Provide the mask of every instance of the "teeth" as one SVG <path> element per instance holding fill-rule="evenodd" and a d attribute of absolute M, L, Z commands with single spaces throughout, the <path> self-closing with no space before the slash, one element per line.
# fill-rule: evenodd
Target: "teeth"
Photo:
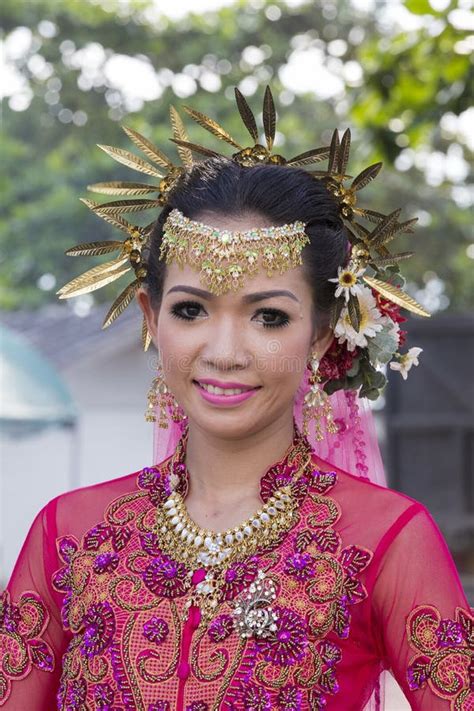
<path fill-rule="evenodd" d="M 200 383 L 199 382 L 199 386 L 212 394 L 221 395 L 233 395 L 240 394 L 247 391 L 246 390 L 237 388 L 223 388 L 208 384 Z"/>

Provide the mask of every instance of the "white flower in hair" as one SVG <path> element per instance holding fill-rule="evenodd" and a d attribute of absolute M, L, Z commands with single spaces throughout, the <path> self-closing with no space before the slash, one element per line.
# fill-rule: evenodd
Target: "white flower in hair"
<path fill-rule="evenodd" d="M 361 286 L 358 282 L 358 280 L 366 270 L 364 269 L 355 270 L 350 268 L 350 266 L 344 267 L 338 266 L 338 277 L 329 279 L 329 282 L 337 283 L 338 285 L 335 292 L 335 297 L 339 298 L 343 293 L 345 298 L 346 304 L 349 300 L 350 293 L 355 296 L 361 293 Z"/>
<path fill-rule="evenodd" d="M 349 351 L 354 351 L 356 346 L 363 348 L 368 347 L 368 342 L 367 338 L 372 338 L 384 328 L 385 318 L 377 307 L 376 301 L 370 289 L 360 284 L 357 297 L 360 309 L 360 327 L 358 333 L 353 327 L 351 323 L 347 306 L 342 309 L 340 317 L 336 325 L 334 332 L 340 344 L 347 341 L 347 347 Z"/>
<path fill-rule="evenodd" d="M 399 357 L 399 362 L 390 362 L 390 368 L 400 372 L 404 380 L 408 379 L 407 378 L 408 372 L 412 366 L 418 366 L 419 364 L 418 357 L 423 349 L 416 347 L 411 347 L 407 353 Z"/>

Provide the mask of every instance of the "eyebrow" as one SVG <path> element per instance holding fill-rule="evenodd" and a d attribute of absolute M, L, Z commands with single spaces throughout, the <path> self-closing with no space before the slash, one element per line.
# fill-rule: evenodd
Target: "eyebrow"
<path fill-rule="evenodd" d="M 242 299 L 244 303 L 254 303 L 266 299 L 279 296 L 285 296 L 299 303 L 300 301 L 291 291 L 285 290 L 268 290 L 261 292 L 256 292 L 244 295 Z M 202 298 L 211 300 L 215 298 L 215 295 L 207 291 L 194 287 L 183 285 L 177 285 L 168 290 L 167 294 L 179 291 L 189 293 Z"/>

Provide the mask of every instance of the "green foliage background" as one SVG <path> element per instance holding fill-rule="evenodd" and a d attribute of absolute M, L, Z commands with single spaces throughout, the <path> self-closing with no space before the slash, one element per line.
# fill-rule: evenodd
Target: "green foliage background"
<path fill-rule="evenodd" d="M 464 174 L 433 183 L 422 160 L 442 163 L 454 148 L 463 165 L 469 154 L 465 135 L 457 135 L 445 118 L 460 116 L 470 105 L 470 64 L 465 45 L 469 33 L 452 22 L 453 11 L 459 11 L 457 1 L 437 12 L 427 0 L 405 0 L 401 9 L 424 20 L 420 29 L 404 31 L 379 23 L 388 2 L 377 1 L 373 12 L 360 11 L 348 0 L 291 3 L 265 0 L 238 1 L 213 13 L 194 13 L 174 22 L 163 16 L 151 20 L 151 8 L 160 8 L 161 0 L 3 0 L 1 13 L 4 39 L 19 27 L 28 27 L 34 35 L 30 49 L 12 62 L 33 94 L 26 110 L 13 110 L 5 100 L 3 119 L 0 246 L 0 309 L 34 308 L 56 300 L 55 288 L 39 288 L 38 281 L 43 274 L 56 275 L 56 288 L 86 268 L 86 261 L 64 257 L 64 250 L 79 242 L 112 238 L 114 231 L 95 217 L 78 200 L 91 182 L 120 179 L 135 180 L 138 175 L 115 163 L 94 146 L 98 142 L 131 148 L 120 127 L 120 122 L 133 126 L 173 155 L 168 119 L 168 104 L 189 104 L 219 120 L 236 138 L 245 140 L 245 131 L 237 115 L 230 88 L 239 84 L 256 112 L 260 111 L 264 84 L 270 83 L 279 109 L 278 129 L 287 140 L 277 149 L 287 156 L 324 143 L 335 126 L 353 128 L 352 175 L 376 159 L 385 161 L 382 176 L 364 192 L 361 204 L 386 212 L 403 205 L 404 220 L 420 212 L 424 220 L 414 235 L 399 239 L 396 252 L 414 248 L 416 255 L 402 266 L 414 294 L 430 280 L 440 277 L 451 309 L 464 310 L 474 304 L 473 250 L 471 246 L 469 200 Z M 318 47 L 329 63 L 342 69 L 347 62 L 357 62 L 363 70 L 362 82 L 347 82 L 344 99 L 317 100 L 312 91 L 296 96 L 282 85 L 281 72 L 297 46 Z M 164 86 L 161 97 L 131 111 L 122 95 L 108 85 L 103 66 L 116 53 L 150 62 Z M 95 42 L 105 50 L 103 65 L 96 67 L 93 86 L 77 85 L 82 72 L 73 57 Z M 174 77 L 181 74 L 195 77 L 196 95 L 181 99 L 173 93 Z M 202 87 L 204 73 L 219 76 L 222 87 L 217 93 Z M 265 59 L 253 64 L 245 60 L 245 47 L 262 48 Z M 341 58 L 330 56 L 336 38 L 348 44 Z M 212 144 L 199 127 L 190 128 L 191 137 Z M 396 171 L 393 164 L 408 154 L 409 169 Z M 107 299 L 118 290 L 114 283 L 112 291 L 98 290 L 96 300 Z M 314 72 L 314 88 L 318 87 L 318 72 Z M 78 126 L 69 119 L 78 116 Z"/>

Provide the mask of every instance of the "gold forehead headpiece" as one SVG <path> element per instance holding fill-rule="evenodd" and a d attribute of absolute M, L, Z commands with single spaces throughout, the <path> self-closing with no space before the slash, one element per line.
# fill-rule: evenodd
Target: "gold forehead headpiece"
<path fill-rule="evenodd" d="M 263 126 L 266 146 L 260 143 L 255 117 L 246 100 L 237 88 L 235 94 L 238 111 L 253 141 L 251 146 L 242 146 L 217 122 L 192 108 L 183 107 L 187 114 L 215 137 L 237 149 L 230 158 L 243 167 L 265 164 L 302 168 L 324 183 L 338 204 L 352 247 L 351 258 L 347 266 L 341 265 L 331 322 L 334 328 L 346 308 L 350 324 L 357 333 L 362 319 L 357 284 L 363 282 L 388 301 L 423 316 L 429 316 L 428 312 L 400 288 L 403 280 L 399 274 L 398 262 L 412 256 L 412 251 L 391 254 L 387 246 L 399 233 L 411 233 L 416 219 L 400 222 L 400 209 L 386 215 L 357 205 L 357 194 L 378 175 L 382 164 L 376 163 L 366 168 L 347 185 L 352 176 L 346 174 L 352 137 L 348 128 L 340 139 L 338 129 L 334 131 L 330 146 L 314 148 L 287 159 L 273 151 L 276 129 L 276 112 L 271 91 L 267 86 L 263 104 Z M 134 278 L 117 297 L 105 317 L 103 328 L 108 327 L 128 306 L 147 277 L 146 257 L 154 222 L 142 227 L 128 222 L 122 215 L 165 206 L 184 173 L 192 169 L 195 154 L 211 159 L 221 154 L 204 146 L 190 142 L 178 112 L 171 106 L 170 115 L 173 137 L 182 165 L 176 165 L 145 137 L 129 127 L 123 127 L 126 134 L 145 156 L 146 160 L 124 149 L 103 145 L 98 146 L 118 162 L 153 179 L 153 183 L 115 181 L 91 185 L 87 188 L 95 193 L 118 196 L 118 200 L 102 203 L 82 200 L 96 215 L 126 234 L 126 239 L 84 243 L 65 251 L 70 256 L 96 256 L 119 252 L 115 258 L 85 272 L 59 289 L 59 298 L 68 298 L 97 290 L 133 270 Z M 204 281 L 218 292 L 241 285 L 244 273 L 253 273 L 256 263 L 256 254 L 262 258 L 264 266 L 279 271 L 301 263 L 300 252 L 307 240 L 302 223 L 278 227 L 262 228 L 245 233 L 227 233 L 190 221 L 175 210 L 168 218 L 160 256 L 166 260 L 189 261 L 199 268 Z M 142 337 L 145 350 L 151 341 L 144 320 Z M 313 170 L 312 165 L 328 159 L 327 170 Z M 225 245 L 222 238 L 228 234 L 234 235 Z M 360 223 L 360 218 L 372 224 L 372 229 Z M 260 235 L 258 240 L 247 239 L 253 233 Z"/>
<path fill-rule="evenodd" d="M 259 270 L 258 261 L 260 257 L 262 267 L 270 277 L 276 272 L 280 273 L 302 264 L 301 250 L 310 241 L 305 232 L 305 224 L 300 221 L 280 226 L 261 227 L 245 231 L 220 230 L 212 226 L 187 218 L 178 209 L 173 209 L 164 222 L 160 256 L 167 263 L 174 262 L 181 266 L 188 264 L 200 272 L 201 281 L 212 293 L 219 294 L 238 289 L 243 285 L 244 275 L 254 276 Z"/>

